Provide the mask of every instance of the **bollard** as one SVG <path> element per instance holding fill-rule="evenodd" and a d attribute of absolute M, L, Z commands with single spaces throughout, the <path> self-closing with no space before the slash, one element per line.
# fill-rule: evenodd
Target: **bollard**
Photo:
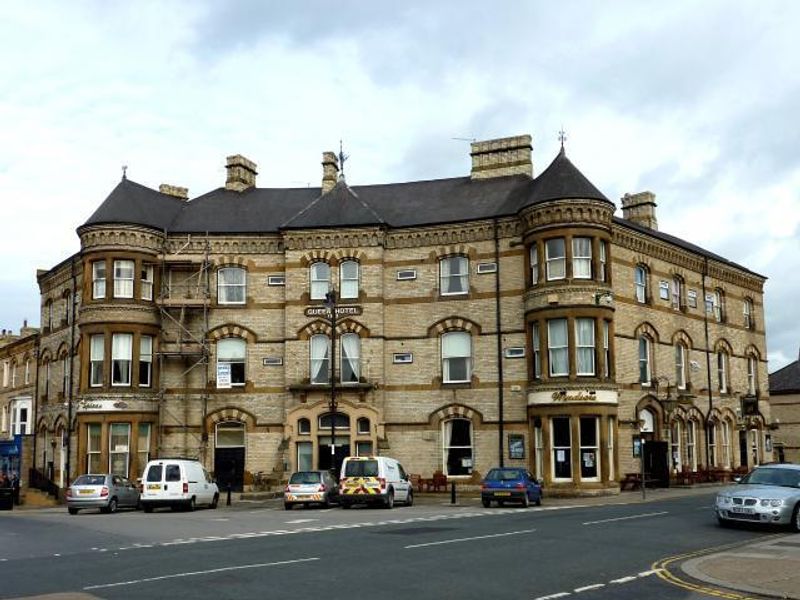
<path fill-rule="evenodd" d="M 450 503 L 452 504 L 456 504 L 456 487 L 455 482 L 451 482 L 451 499 Z"/>
<path fill-rule="evenodd" d="M 231 495 L 232 487 L 230 483 L 227 486 L 227 495 L 226 504 L 227 506 L 231 506 Z"/>

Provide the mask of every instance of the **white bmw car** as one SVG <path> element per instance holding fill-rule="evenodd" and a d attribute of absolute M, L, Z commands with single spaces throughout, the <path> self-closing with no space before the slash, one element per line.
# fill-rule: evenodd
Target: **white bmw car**
<path fill-rule="evenodd" d="M 723 488 L 716 497 L 715 510 L 718 522 L 724 526 L 734 522 L 744 522 L 781 525 L 789 525 L 793 532 L 800 532 L 800 465 L 788 464 L 771 464 L 757 467 L 733 485 Z"/>

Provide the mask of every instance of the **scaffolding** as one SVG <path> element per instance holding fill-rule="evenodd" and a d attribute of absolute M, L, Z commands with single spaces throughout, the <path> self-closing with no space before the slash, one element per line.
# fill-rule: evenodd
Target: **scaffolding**
<path fill-rule="evenodd" d="M 206 463 L 208 441 L 204 427 L 208 408 L 209 352 L 208 338 L 210 298 L 210 241 L 207 233 L 198 240 L 189 234 L 183 239 L 170 238 L 166 229 L 163 233 L 162 249 L 159 255 L 161 279 L 157 301 L 161 315 L 161 332 L 158 350 L 160 380 L 159 403 L 158 455 L 189 455 L 196 449 L 196 458 Z M 182 428 L 184 435 L 183 447 L 165 446 L 166 419 L 172 427 Z M 198 395 L 191 390 L 200 387 L 201 417 L 199 427 L 193 428 L 190 420 L 194 412 L 192 402 Z M 167 365 L 173 366 L 180 365 L 181 372 L 175 379 L 170 372 L 172 387 L 179 393 L 167 392 Z M 188 443 L 190 436 L 194 437 L 195 444 Z M 182 403 L 173 401 L 182 395 Z"/>

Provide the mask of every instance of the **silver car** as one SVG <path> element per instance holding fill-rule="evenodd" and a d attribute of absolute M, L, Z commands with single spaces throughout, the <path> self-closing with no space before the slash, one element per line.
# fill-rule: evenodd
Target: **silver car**
<path fill-rule="evenodd" d="M 306 506 L 313 504 L 320 504 L 330 508 L 331 502 L 339 502 L 339 488 L 338 484 L 328 471 L 321 470 L 317 471 L 303 471 L 292 473 L 284 493 L 284 506 L 285 510 L 291 510 L 295 504 L 302 504 Z"/>
<path fill-rule="evenodd" d="M 716 498 L 715 511 L 719 524 L 724 526 L 732 522 L 745 522 L 766 524 L 789 525 L 794 532 L 800 532 L 800 465 L 784 464 L 770 464 L 757 467 L 733 485 L 720 490 Z"/>
<path fill-rule="evenodd" d="M 74 515 L 81 509 L 94 508 L 106 513 L 114 513 L 121 507 L 138 508 L 140 494 L 138 488 L 126 478 L 118 475 L 110 474 L 84 474 L 75 479 L 66 492 L 67 505 L 69 514 Z"/>

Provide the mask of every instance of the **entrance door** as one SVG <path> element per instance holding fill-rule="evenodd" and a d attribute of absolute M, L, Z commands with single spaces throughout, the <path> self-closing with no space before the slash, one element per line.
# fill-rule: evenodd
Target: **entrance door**
<path fill-rule="evenodd" d="M 749 466 L 748 455 L 748 450 L 747 431 L 742 429 L 739 433 L 740 459 L 740 464 L 745 467 Z"/>
<path fill-rule="evenodd" d="M 329 470 L 333 467 L 331 451 L 331 440 L 330 436 L 320 436 L 318 446 L 318 469 L 323 470 Z M 337 471 L 336 476 L 337 480 L 339 476 L 338 472 L 345 458 L 351 455 L 349 436 L 341 436 L 336 435 L 335 464 Z"/>
<path fill-rule="evenodd" d="M 667 441 L 653 441 L 647 440 L 644 446 L 644 454 L 645 470 L 651 478 L 658 479 L 658 487 L 669 487 L 669 458 L 668 454 L 669 446 Z"/>
<path fill-rule="evenodd" d="M 234 447 L 232 448 L 215 448 L 215 464 L 214 473 L 221 493 L 227 491 L 229 484 L 232 491 L 239 492 L 243 492 L 243 486 L 245 458 L 245 447 Z"/>

